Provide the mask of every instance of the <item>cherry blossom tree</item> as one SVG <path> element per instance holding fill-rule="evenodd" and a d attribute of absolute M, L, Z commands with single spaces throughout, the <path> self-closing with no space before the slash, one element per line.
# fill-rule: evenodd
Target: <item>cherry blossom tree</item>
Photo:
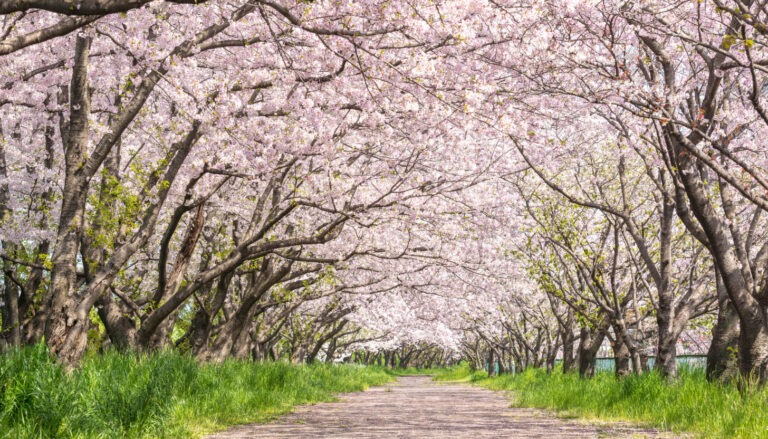
<path fill-rule="evenodd" d="M 583 376 L 593 372 L 595 355 L 606 337 L 613 343 L 621 375 L 644 370 L 643 357 L 652 345 L 660 372 L 676 376 L 676 342 L 697 317 L 717 311 L 710 355 L 711 376 L 725 374 L 730 351 L 738 339 L 740 374 L 767 377 L 768 325 L 763 317 L 767 262 L 764 135 L 765 15 L 763 1 L 641 2 L 556 2 L 551 0 L 302 2 L 272 1 L 19 0 L 0 3 L 0 239 L 2 243 L 2 345 L 18 346 L 43 340 L 62 362 L 75 366 L 101 326 L 99 341 L 119 349 L 148 350 L 174 347 L 204 360 L 289 358 L 293 361 L 332 361 L 338 357 L 400 365 L 446 362 L 460 351 L 478 367 L 553 366 L 559 355 L 566 371 L 577 363 Z"/>
<path fill-rule="evenodd" d="M 35 182 L 21 187 L 3 186 L 6 284 L 11 284 L 12 268 L 23 267 L 22 292 L 6 287 L 7 296 L 24 298 L 22 309 L 8 299 L 3 320 L 17 345 L 22 331 L 30 342 L 43 338 L 60 360 L 74 365 L 82 354 L 95 308 L 113 346 L 156 349 L 173 341 L 174 321 L 193 308 L 198 317 L 189 336 L 202 356 L 229 356 L 261 312 L 270 291 L 345 260 L 378 251 L 375 243 L 359 246 L 353 234 L 344 233 L 345 245 L 322 257 L 313 248 L 337 240 L 346 229 L 374 228 L 387 215 L 403 215 L 415 222 L 420 203 L 473 185 L 489 163 L 483 158 L 469 167 L 444 161 L 445 157 L 477 142 L 459 122 L 469 111 L 466 94 L 483 82 L 478 76 L 456 77 L 457 70 L 471 72 L 457 55 L 469 48 L 466 38 L 478 13 L 461 5 L 405 4 L 312 5 L 221 1 L 187 5 L 182 2 L 81 2 L 65 10 L 47 2 L 17 2 L 5 5 L 4 51 L 15 55 L 2 58 L 7 84 L 2 102 L 13 116 L 4 128 L 3 172 L 7 182 Z M 49 163 L 44 168 L 34 165 L 41 154 Z M 423 121 L 411 115 L 427 113 L 434 117 Z M 219 334 L 211 346 L 210 329 Z"/>

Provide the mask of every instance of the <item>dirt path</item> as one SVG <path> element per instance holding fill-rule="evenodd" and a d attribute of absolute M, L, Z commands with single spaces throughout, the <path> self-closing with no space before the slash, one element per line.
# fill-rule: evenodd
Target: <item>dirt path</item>
<path fill-rule="evenodd" d="M 434 383 L 427 377 L 403 377 L 396 383 L 363 392 L 343 395 L 341 401 L 300 407 L 294 412 L 270 424 L 244 426 L 212 436 L 211 439 L 256 438 L 499 438 L 571 438 L 658 437 L 656 431 L 625 427 L 598 427 L 577 422 L 558 419 L 539 410 L 509 408 L 509 401 L 503 394 L 467 385 Z"/>

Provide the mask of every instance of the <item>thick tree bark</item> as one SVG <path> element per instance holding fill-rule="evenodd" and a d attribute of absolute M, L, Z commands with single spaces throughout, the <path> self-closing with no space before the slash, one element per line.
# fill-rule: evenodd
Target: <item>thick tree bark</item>
<path fill-rule="evenodd" d="M 208 358 L 210 354 L 210 339 L 213 326 L 214 320 L 221 310 L 227 297 L 230 284 L 234 273 L 230 273 L 218 279 L 215 295 L 208 309 L 200 306 L 193 318 L 189 332 L 189 344 L 190 350 L 198 360 L 204 360 Z"/>
<path fill-rule="evenodd" d="M 658 338 L 656 362 L 653 367 L 657 370 L 664 376 L 671 379 L 677 377 L 676 347 L 678 334 L 676 334 L 672 331 L 671 322 L 668 320 L 670 316 L 660 309 L 657 317 L 659 333 Z"/>
<path fill-rule="evenodd" d="M 596 359 L 597 353 L 605 338 L 607 330 L 605 325 L 602 325 L 595 330 L 584 328 L 581 329 L 578 357 L 578 366 L 579 376 L 583 378 L 593 377 L 595 373 Z"/>
<path fill-rule="evenodd" d="M 138 349 L 136 341 L 136 325 L 134 319 L 130 317 L 133 311 L 121 305 L 114 299 L 113 295 L 108 293 L 101 296 L 96 303 L 96 308 L 99 316 L 104 325 L 112 347 L 122 351 L 126 351 Z"/>
<path fill-rule="evenodd" d="M 569 330 L 562 332 L 561 336 L 563 341 L 563 364 L 562 362 L 563 373 L 567 373 L 571 371 L 574 367 L 575 363 L 575 352 L 574 348 L 575 340 L 575 334 L 574 334 L 572 325 L 571 323 Z M 569 313 L 573 312 L 569 308 Z"/>
<path fill-rule="evenodd" d="M 84 212 L 88 189 L 88 177 L 83 170 L 88 145 L 90 102 L 87 74 L 91 38 L 87 36 L 78 36 L 76 42 L 76 51 L 70 90 L 70 119 L 65 147 L 65 174 L 57 236 L 52 258 L 49 314 L 45 329 L 46 342 L 51 352 L 66 364 L 73 364 L 79 361 L 80 353 L 85 349 L 87 312 L 78 309 L 76 264 L 84 223 Z"/>
<path fill-rule="evenodd" d="M 387 362 L 387 366 L 392 369 L 396 368 L 397 366 L 397 358 L 396 351 L 393 350 L 388 352 Z"/>
<path fill-rule="evenodd" d="M 615 363 L 615 375 L 619 378 L 628 376 L 632 373 L 631 360 L 631 356 L 629 348 L 622 337 L 617 336 L 614 342 L 613 348 Z"/>
<path fill-rule="evenodd" d="M 731 381 L 738 373 L 738 343 L 740 330 L 739 325 L 739 317 L 726 292 L 722 280 L 718 274 L 717 278 L 718 310 L 717 320 L 713 329 L 712 340 L 707 355 L 706 375 L 709 381 Z"/>
<path fill-rule="evenodd" d="M 252 316 L 246 323 L 246 327 L 242 328 L 242 329 L 235 340 L 230 351 L 230 357 L 235 359 L 246 360 L 249 358 L 252 345 L 252 339 L 251 335 L 253 330 L 254 323 L 253 323 Z"/>
<path fill-rule="evenodd" d="M 642 372 L 642 364 L 641 357 L 636 345 L 635 341 L 626 329 L 625 324 L 622 319 L 619 325 L 614 326 L 614 331 L 617 339 L 614 345 L 614 352 L 617 366 L 616 367 L 617 375 L 628 375 L 633 373 L 638 374 Z M 623 364 L 624 360 L 628 364 Z"/>

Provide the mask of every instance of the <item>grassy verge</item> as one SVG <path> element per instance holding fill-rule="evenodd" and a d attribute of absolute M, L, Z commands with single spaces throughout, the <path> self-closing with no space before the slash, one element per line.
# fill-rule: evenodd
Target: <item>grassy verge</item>
<path fill-rule="evenodd" d="M 381 368 L 388 373 L 395 376 L 416 376 L 427 375 L 432 376 L 434 381 L 459 381 L 464 382 L 479 379 L 487 376 L 486 372 L 471 372 L 467 363 L 461 363 L 450 367 L 432 368 L 414 368 L 414 367 L 390 369 L 386 368 Z"/>
<path fill-rule="evenodd" d="M 332 400 L 336 393 L 362 390 L 371 385 L 380 385 L 394 378 L 382 370 L 349 365 L 292 365 L 281 363 L 260 364 L 232 361 L 219 365 L 202 365 L 187 357 L 172 353 L 162 353 L 148 356 L 110 353 L 87 359 L 80 369 L 67 373 L 52 360 L 43 345 L 0 355 L 0 437 L 126 437 L 131 438 L 154 437 L 196 437 L 237 424 L 266 421 L 289 411 L 297 404 Z"/>
<path fill-rule="evenodd" d="M 759 389 L 741 393 L 734 387 L 707 382 L 702 371 L 682 371 L 680 379 L 677 383 L 667 384 L 656 372 L 619 380 L 609 373 L 600 374 L 592 379 L 584 380 L 573 374 L 554 373 L 550 375 L 541 370 L 529 370 L 519 375 L 474 379 L 475 384 L 494 390 L 510 390 L 514 392 L 514 402 L 516 406 L 541 408 L 555 410 L 565 415 L 596 419 L 633 421 L 641 424 L 678 432 L 690 432 L 702 437 L 745 438 L 768 438 L 768 389 Z"/>
<path fill-rule="evenodd" d="M 467 363 L 461 363 L 458 365 L 436 371 L 433 375 L 433 379 L 436 381 L 442 381 L 461 382 L 478 381 L 488 377 L 486 371 L 471 371 Z"/>
<path fill-rule="evenodd" d="M 442 368 L 423 368 L 407 367 L 409 368 L 404 368 L 386 369 L 388 373 L 389 373 L 395 376 L 410 376 L 431 375 L 433 376 L 441 373 L 448 369 Z"/>

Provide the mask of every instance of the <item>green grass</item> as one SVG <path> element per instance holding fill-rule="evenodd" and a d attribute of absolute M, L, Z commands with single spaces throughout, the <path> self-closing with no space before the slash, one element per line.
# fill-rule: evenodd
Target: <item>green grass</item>
<path fill-rule="evenodd" d="M 440 370 L 433 374 L 433 380 L 438 381 L 464 382 L 471 381 L 476 381 L 487 378 L 487 372 L 483 371 L 472 371 L 466 362 L 463 362 L 458 365 L 443 369 Z"/>
<path fill-rule="evenodd" d="M 384 369 L 389 373 L 395 376 L 408 376 L 431 375 L 433 376 L 441 373 L 448 369 L 444 368 L 424 368 L 408 367 L 406 368 Z"/>
<path fill-rule="evenodd" d="M 390 368 L 380 368 L 393 376 L 432 376 L 434 381 L 459 381 L 464 382 L 483 378 L 487 377 L 487 373 L 483 371 L 479 371 L 471 372 L 466 361 L 449 367 L 429 368 L 417 368 L 413 367 L 389 369 Z"/>
<path fill-rule="evenodd" d="M 555 410 L 563 415 L 595 419 L 632 421 L 640 424 L 678 432 L 689 432 L 702 437 L 743 438 L 768 438 L 768 389 L 764 388 L 741 392 L 733 386 L 707 382 L 701 370 L 682 370 L 679 382 L 668 384 L 657 372 L 617 380 L 611 373 L 601 373 L 592 379 L 581 379 L 575 374 L 554 373 L 548 376 L 544 370 L 528 370 L 521 374 L 487 378 L 475 378 L 474 383 L 493 390 L 512 390 L 514 395 L 514 405 Z"/>
<path fill-rule="evenodd" d="M 16 438 L 37 437 L 91 438 L 196 437 L 237 424 L 263 422 L 290 411 L 297 404 L 333 400 L 335 393 L 362 390 L 371 385 L 378 385 L 394 380 L 391 375 L 380 369 L 348 365 L 292 365 L 284 363 L 255 363 L 232 361 L 219 365 L 201 365 L 191 358 L 170 352 L 148 355 L 121 354 L 113 352 L 88 358 L 79 369 L 68 373 L 52 360 L 44 346 L 36 346 L 0 355 L 0 437 Z"/>

